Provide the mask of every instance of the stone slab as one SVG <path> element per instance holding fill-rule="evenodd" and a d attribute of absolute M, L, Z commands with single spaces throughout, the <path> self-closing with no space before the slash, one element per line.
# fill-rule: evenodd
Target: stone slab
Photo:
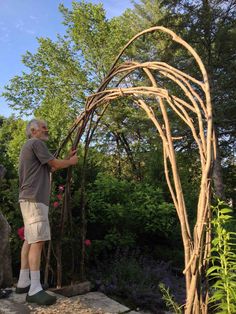
<path fill-rule="evenodd" d="M 104 313 L 109 314 L 151 314 L 150 312 L 142 311 L 134 311 L 112 299 L 100 292 L 90 292 L 83 295 L 74 296 L 70 298 L 65 297 L 61 295 L 53 293 L 52 291 L 47 290 L 47 292 L 53 295 L 56 295 L 57 299 L 63 302 L 68 303 L 68 307 L 79 303 L 85 307 L 83 308 L 89 308 L 94 310 L 101 311 Z M 38 312 L 39 307 L 33 304 L 29 304 L 25 302 L 26 294 L 15 294 L 15 289 L 12 289 L 13 291 L 8 298 L 4 299 L 0 299 L 0 314 L 29 314 L 33 313 Z M 63 314 L 64 310 L 59 310 L 60 313 Z M 42 310 L 49 307 L 41 307 Z M 59 313 L 57 312 L 52 311 L 52 313 Z M 76 314 L 76 311 L 72 312 Z M 71 311 L 67 313 L 72 313 Z"/>
<path fill-rule="evenodd" d="M 104 294 L 100 292 L 90 292 L 84 295 L 80 295 L 79 298 L 82 304 L 83 304 L 90 308 L 96 309 L 100 309 L 105 312 L 108 313 L 114 314 L 126 312 L 129 312 L 130 310 L 129 308 L 123 305 L 108 297 Z M 78 297 L 73 297 L 70 299 L 75 299 Z"/>

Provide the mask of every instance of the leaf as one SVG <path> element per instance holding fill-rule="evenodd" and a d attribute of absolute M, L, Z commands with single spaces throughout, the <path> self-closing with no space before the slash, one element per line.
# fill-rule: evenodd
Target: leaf
<path fill-rule="evenodd" d="M 212 300 L 217 301 L 222 299 L 224 295 L 221 291 L 217 291 L 215 292 L 214 293 L 214 294 L 211 298 Z"/>
<path fill-rule="evenodd" d="M 219 266 L 214 266 L 210 267 L 207 271 L 207 275 L 211 274 L 213 271 L 217 270 L 221 270 L 221 267 Z"/>
<path fill-rule="evenodd" d="M 229 220 L 232 219 L 232 216 L 228 215 L 223 215 L 225 216 L 220 217 L 225 220 Z"/>
<path fill-rule="evenodd" d="M 224 209 L 220 209 L 220 213 L 225 214 L 226 213 L 230 213 L 231 212 L 232 214 L 233 210 L 229 208 L 222 208 Z"/>

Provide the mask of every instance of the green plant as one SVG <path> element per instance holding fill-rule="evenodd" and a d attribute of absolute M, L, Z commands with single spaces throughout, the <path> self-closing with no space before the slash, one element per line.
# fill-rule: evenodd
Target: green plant
<path fill-rule="evenodd" d="M 228 231 L 228 227 L 232 221 L 233 218 L 231 214 L 232 210 L 224 202 L 219 200 L 217 205 L 213 209 L 213 215 L 212 224 L 214 237 L 212 243 L 211 255 L 210 259 L 212 266 L 208 269 L 207 274 L 210 280 L 214 282 L 211 287 L 212 289 L 212 294 L 210 298 L 210 303 L 214 303 L 213 308 L 217 309 L 217 313 L 236 313 L 236 254 L 235 250 L 236 240 L 236 233 Z"/>
<path fill-rule="evenodd" d="M 163 283 L 159 283 L 159 288 L 162 294 L 162 298 L 164 301 L 166 305 L 169 309 L 174 311 L 175 313 L 180 314 L 182 313 L 181 307 L 182 309 L 183 305 L 181 305 L 181 306 L 176 303 L 173 296 L 171 294 L 168 287 L 166 289 L 166 287 Z"/>
<path fill-rule="evenodd" d="M 140 245 L 139 240 L 145 241 L 152 244 L 150 239 L 155 236 L 159 238 L 163 238 L 167 239 L 173 235 L 177 219 L 173 204 L 165 202 L 161 188 L 146 183 L 133 181 L 129 181 L 125 179 L 119 179 L 113 176 L 103 173 L 99 173 L 94 183 L 90 184 L 87 189 L 88 209 L 88 229 L 92 238 L 103 242 L 103 248 L 111 249 L 117 247 L 133 247 Z"/>

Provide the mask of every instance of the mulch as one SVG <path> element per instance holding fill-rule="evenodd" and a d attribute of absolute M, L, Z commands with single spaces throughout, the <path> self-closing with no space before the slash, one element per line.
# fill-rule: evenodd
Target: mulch
<path fill-rule="evenodd" d="M 31 313 L 40 314 L 53 314 L 57 313 L 64 314 L 72 314 L 76 313 L 81 314 L 110 314 L 110 313 L 102 311 L 101 309 L 96 309 L 88 308 L 84 305 L 81 302 L 79 298 L 73 301 L 69 299 L 60 299 L 53 305 L 47 307 L 43 306 L 39 306 L 36 308 L 29 305 L 30 306 L 28 306 L 31 311 Z"/>

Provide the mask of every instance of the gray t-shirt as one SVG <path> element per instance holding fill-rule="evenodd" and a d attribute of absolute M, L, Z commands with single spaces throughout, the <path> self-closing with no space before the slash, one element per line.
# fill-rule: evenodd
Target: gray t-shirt
<path fill-rule="evenodd" d="M 19 161 L 19 200 L 31 200 L 35 202 L 42 203 L 49 206 L 50 186 L 50 168 L 47 162 L 56 158 L 49 152 L 45 143 L 41 140 L 36 138 L 32 138 L 27 141 L 23 146 L 21 150 Z"/>

